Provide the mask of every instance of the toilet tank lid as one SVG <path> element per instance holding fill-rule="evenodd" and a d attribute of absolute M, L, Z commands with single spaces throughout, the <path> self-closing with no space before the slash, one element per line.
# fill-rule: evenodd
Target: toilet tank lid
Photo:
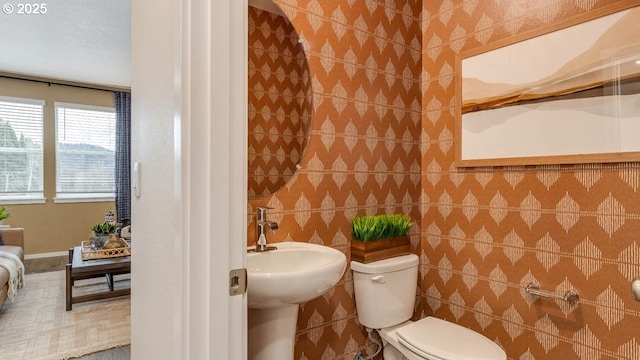
<path fill-rule="evenodd" d="M 386 259 L 364 264 L 356 261 L 350 261 L 351 270 L 358 272 L 371 274 L 384 273 L 402 270 L 413 267 L 418 265 L 419 259 L 417 255 L 413 254 L 410 254 Z"/>

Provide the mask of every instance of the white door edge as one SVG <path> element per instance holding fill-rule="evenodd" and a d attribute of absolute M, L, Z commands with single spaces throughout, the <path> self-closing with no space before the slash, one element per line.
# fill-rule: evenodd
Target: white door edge
<path fill-rule="evenodd" d="M 180 110 L 177 135 L 176 158 L 181 168 L 180 185 L 183 210 L 181 214 L 181 286 L 180 313 L 176 322 L 180 359 L 214 359 L 247 360 L 247 328 L 246 295 L 228 296 L 228 275 L 230 270 L 244 267 L 246 256 L 246 173 L 247 145 L 246 36 L 247 0 L 194 0 L 180 2 L 181 14 L 181 53 L 176 62 L 180 65 L 178 99 Z"/>

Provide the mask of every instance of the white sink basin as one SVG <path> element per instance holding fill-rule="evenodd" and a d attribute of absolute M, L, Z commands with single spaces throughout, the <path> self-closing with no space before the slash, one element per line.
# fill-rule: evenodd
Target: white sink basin
<path fill-rule="evenodd" d="M 346 257 L 342 252 L 329 247 L 309 243 L 293 242 L 270 243 L 278 249 L 261 252 L 248 252 L 247 257 L 248 283 L 248 307 L 254 309 L 262 309 L 278 307 L 287 304 L 301 304 L 320 296 L 333 287 L 343 275 L 346 267 Z"/>

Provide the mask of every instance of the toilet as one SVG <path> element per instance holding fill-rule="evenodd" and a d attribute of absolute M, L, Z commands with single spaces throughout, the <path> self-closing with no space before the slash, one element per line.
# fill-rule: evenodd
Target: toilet
<path fill-rule="evenodd" d="M 419 259 L 414 253 L 364 264 L 356 261 L 351 261 L 351 269 L 353 273 L 356 305 L 358 320 L 364 327 L 377 330 L 384 343 L 384 360 L 506 360 L 506 353 L 495 343 L 481 334 L 456 324 L 433 317 L 427 317 L 415 322 L 408 320 L 412 317 L 415 302 Z"/>

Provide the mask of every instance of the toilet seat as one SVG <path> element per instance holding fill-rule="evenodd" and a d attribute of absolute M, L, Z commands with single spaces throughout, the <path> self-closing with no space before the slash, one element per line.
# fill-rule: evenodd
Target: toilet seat
<path fill-rule="evenodd" d="M 399 343 L 418 356 L 429 359 L 456 360 L 506 360 L 506 354 L 498 345 L 484 336 L 474 331 L 453 323 L 433 317 L 427 317 L 418 321 L 397 328 L 396 332 Z"/>

